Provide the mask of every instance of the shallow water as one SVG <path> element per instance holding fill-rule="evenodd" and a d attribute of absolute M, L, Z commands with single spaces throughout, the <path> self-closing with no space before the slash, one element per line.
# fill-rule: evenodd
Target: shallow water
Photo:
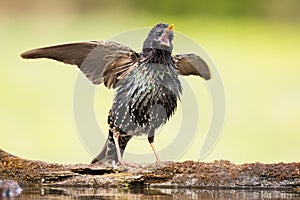
<path fill-rule="evenodd" d="M 135 188 L 75 188 L 41 187 L 23 187 L 23 193 L 16 199 L 43 199 L 47 200 L 60 199 L 64 200 L 71 199 L 77 199 L 81 200 L 90 199 L 103 199 L 107 200 L 116 199 L 120 200 L 131 199 L 155 200 L 176 199 L 224 199 L 236 200 L 251 199 L 300 199 L 300 193 L 292 190 L 268 190 L 246 189 L 240 189 L 236 190 L 230 189 L 179 189 Z"/>

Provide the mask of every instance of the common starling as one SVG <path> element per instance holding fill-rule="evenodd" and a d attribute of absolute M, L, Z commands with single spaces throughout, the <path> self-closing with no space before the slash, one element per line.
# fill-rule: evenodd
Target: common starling
<path fill-rule="evenodd" d="M 133 136 L 146 134 L 155 156 L 157 162 L 160 162 L 153 143 L 155 129 L 166 123 L 176 110 L 177 102 L 180 98 L 182 91 L 182 86 L 177 75 L 197 75 L 207 80 L 211 79 L 210 71 L 205 61 L 195 54 L 180 54 L 172 56 L 172 52 L 173 46 L 172 41 L 174 37 L 173 29 L 174 25 L 159 23 L 151 29 L 143 45 L 142 52 L 138 53 L 126 46 L 110 41 L 96 41 L 72 43 L 58 45 L 31 50 L 22 54 L 22 58 L 49 58 L 69 64 L 77 65 L 87 78 L 95 84 L 103 83 L 108 88 L 113 88 L 117 91 L 108 117 L 109 131 L 108 138 L 101 152 L 91 163 L 107 163 L 114 162 L 122 164 L 126 164 L 122 159 L 124 150 L 128 142 Z"/>

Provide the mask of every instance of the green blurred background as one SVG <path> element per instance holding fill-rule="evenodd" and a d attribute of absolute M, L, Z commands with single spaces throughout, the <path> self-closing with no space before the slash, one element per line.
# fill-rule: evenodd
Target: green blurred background
<path fill-rule="evenodd" d="M 183 1 L 146 1 L 130 0 L 126 1 L 66 0 L 62 1 L 58 0 L 49 1 L 43 0 L 0 0 L 0 86 L 1 90 L 0 107 L 0 148 L 24 158 L 66 163 L 87 163 L 93 158 L 82 145 L 78 136 L 73 118 L 73 92 L 78 70 L 50 60 L 29 61 L 23 60 L 18 56 L 26 50 L 47 45 L 75 41 L 102 40 L 124 31 L 137 28 L 150 27 L 159 22 L 175 23 L 175 30 L 190 37 L 202 46 L 214 62 L 223 79 L 226 97 L 226 118 L 222 135 L 213 151 L 203 160 L 210 161 L 218 159 L 227 159 L 236 163 L 251 162 L 282 162 L 299 161 L 300 143 L 300 55 L 300 0 L 267 0 L 191 1 L 187 0 Z M 107 90 L 103 86 L 99 86 L 95 98 L 96 115 L 102 130 L 107 130 L 106 117 L 111 104 L 111 98 L 102 99 L 113 94 Z M 192 145 L 179 160 L 193 159 L 197 160 L 210 120 L 206 119 Z M 190 80 L 203 96 L 200 105 L 210 105 L 206 89 L 202 80 Z M 163 130 L 167 133 L 160 139 L 156 139 L 157 149 L 164 148 L 175 126 L 169 125 Z M 147 145 L 147 141 L 135 142 L 141 140 L 137 139 L 129 144 L 128 151 L 135 152 Z M 169 123 L 177 124 L 176 117 Z M 202 112 L 209 115 L 208 109 Z M 150 146 L 146 151 L 150 151 Z"/>

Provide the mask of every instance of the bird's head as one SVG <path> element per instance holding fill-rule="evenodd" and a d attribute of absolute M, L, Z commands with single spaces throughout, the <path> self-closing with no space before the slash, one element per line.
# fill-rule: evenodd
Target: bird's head
<path fill-rule="evenodd" d="M 174 37 L 173 29 L 174 25 L 172 24 L 170 25 L 162 23 L 159 23 L 152 28 L 147 37 L 143 45 L 143 52 L 145 53 L 150 50 L 155 49 L 159 49 L 171 52 L 173 48 L 172 41 Z"/>

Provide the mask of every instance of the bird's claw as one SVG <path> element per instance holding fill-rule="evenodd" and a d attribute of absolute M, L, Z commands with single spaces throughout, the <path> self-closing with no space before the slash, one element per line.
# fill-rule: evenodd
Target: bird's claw
<path fill-rule="evenodd" d="M 125 160 L 120 160 L 118 163 L 122 166 L 127 166 L 131 167 L 138 168 L 141 166 L 135 163 L 132 163 L 124 161 Z"/>

